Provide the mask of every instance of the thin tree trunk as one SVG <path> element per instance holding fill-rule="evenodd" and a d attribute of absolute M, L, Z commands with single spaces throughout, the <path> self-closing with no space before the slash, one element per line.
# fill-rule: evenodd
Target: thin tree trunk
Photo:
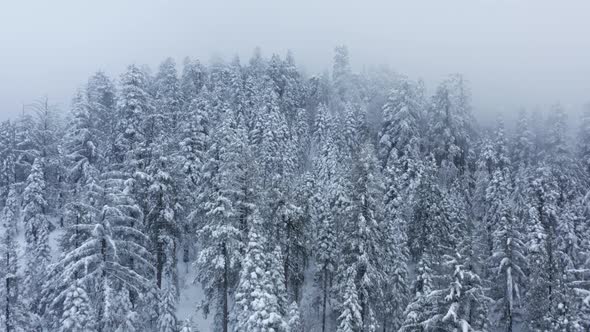
<path fill-rule="evenodd" d="M 6 278 L 6 297 L 5 318 L 5 322 L 6 332 L 11 332 L 10 319 L 10 278 L 8 275 Z M 7 252 L 7 262 L 9 258 L 9 255 Z"/>
<path fill-rule="evenodd" d="M 290 227 L 288 223 L 287 224 L 286 245 L 285 257 L 284 264 L 284 269 L 285 281 L 284 279 L 286 293 L 288 294 L 289 288 L 289 275 L 290 247 Z"/>
<path fill-rule="evenodd" d="M 224 265 L 223 288 L 223 332 L 228 332 L 228 323 L 229 319 L 228 306 L 228 298 L 229 294 L 228 285 L 228 266 L 229 264 L 227 254 L 227 249 L 225 243 L 223 246 L 224 261 Z"/>
<path fill-rule="evenodd" d="M 323 287 L 323 291 L 322 312 L 322 332 L 326 332 L 326 320 L 327 294 L 328 282 L 327 277 L 328 271 L 324 267 Z"/>

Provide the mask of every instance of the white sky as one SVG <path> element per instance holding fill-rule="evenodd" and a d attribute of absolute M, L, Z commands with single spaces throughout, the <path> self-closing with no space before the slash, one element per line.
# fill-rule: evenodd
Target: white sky
<path fill-rule="evenodd" d="M 246 61 L 255 46 L 261 46 L 264 55 L 292 50 L 298 63 L 310 73 L 330 68 L 333 46 L 344 43 L 349 46 L 353 65 L 358 71 L 365 65 L 386 64 L 413 78 L 423 78 L 431 88 L 447 73 L 462 72 L 471 83 L 474 104 L 479 114 L 512 111 L 522 106 L 530 108 L 560 102 L 573 112 L 590 99 L 590 0 L 435 0 L 393 1 L 299 0 L 199 1 L 177 0 L 164 1 L 116 0 L 89 1 L 73 0 L 34 1 L 28 0 L 11 1 L 3 0 L 0 4 L 0 120 L 14 116 L 22 105 L 44 95 L 66 108 L 78 85 L 85 82 L 92 73 L 101 68 L 116 79 L 129 63 L 148 64 L 155 70 L 158 63 L 168 56 L 174 57 L 179 65 L 185 56 L 197 57 L 206 64 L 213 54 L 230 58 L 237 53 Z"/>

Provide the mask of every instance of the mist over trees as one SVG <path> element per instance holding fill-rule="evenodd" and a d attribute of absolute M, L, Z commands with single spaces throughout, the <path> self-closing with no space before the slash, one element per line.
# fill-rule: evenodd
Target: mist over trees
<path fill-rule="evenodd" d="M 590 107 L 575 122 L 579 127 L 571 129 L 564 108 L 557 103 L 543 114 L 521 111 L 513 124 L 501 118 L 489 126 L 478 124 L 473 115 L 468 81 L 459 74 L 450 75 L 429 93 L 423 82 L 383 68 L 353 72 L 346 46 L 335 47 L 332 69 L 316 76 L 304 76 L 291 53 L 264 57 L 258 48 L 247 62 L 238 59 L 206 65 L 188 57 L 181 66 L 166 58 L 152 75 L 147 68 L 131 64 L 117 79 L 98 71 L 74 93 L 71 110 L 62 115 L 46 100 L 34 104 L 30 111 L 0 125 L 0 331 L 120 332 L 127 331 L 193 332 L 198 331 L 352 332 L 389 331 L 590 331 L 590 215 L 588 198 L 590 167 Z"/>

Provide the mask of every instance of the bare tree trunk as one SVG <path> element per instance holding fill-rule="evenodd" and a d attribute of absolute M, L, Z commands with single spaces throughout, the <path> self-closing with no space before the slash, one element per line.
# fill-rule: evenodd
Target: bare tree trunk
<path fill-rule="evenodd" d="M 223 332 L 228 332 L 228 323 L 229 319 L 228 306 L 228 299 L 229 293 L 228 286 L 229 288 L 228 281 L 228 265 L 229 265 L 226 245 L 224 243 L 223 247 L 224 261 L 224 266 L 223 289 Z"/>
<path fill-rule="evenodd" d="M 6 332 L 11 332 L 12 328 L 10 324 L 10 276 L 6 276 L 6 297 L 5 318 L 5 322 Z M 9 255 L 7 252 L 7 261 L 9 261 Z"/>
<path fill-rule="evenodd" d="M 322 332 L 326 332 L 326 318 L 327 302 L 327 298 L 328 278 L 328 273 L 327 269 L 324 268 L 323 287 L 323 291 L 322 312 Z"/>

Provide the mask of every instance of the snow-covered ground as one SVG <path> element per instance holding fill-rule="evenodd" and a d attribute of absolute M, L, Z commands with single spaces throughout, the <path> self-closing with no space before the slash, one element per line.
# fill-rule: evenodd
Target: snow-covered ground
<path fill-rule="evenodd" d="M 180 296 L 177 308 L 177 320 L 182 321 L 188 319 L 192 321 L 194 327 L 203 332 L 212 330 L 213 315 L 209 315 L 205 320 L 201 312 L 197 312 L 197 305 L 200 304 L 204 297 L 203 291 L 201 285 L 197 283 L 192 283 L 195 277 L 193 268 L 189 264 L 188 269 L 185 263 L 179 263 L 179 270 Z"/>

